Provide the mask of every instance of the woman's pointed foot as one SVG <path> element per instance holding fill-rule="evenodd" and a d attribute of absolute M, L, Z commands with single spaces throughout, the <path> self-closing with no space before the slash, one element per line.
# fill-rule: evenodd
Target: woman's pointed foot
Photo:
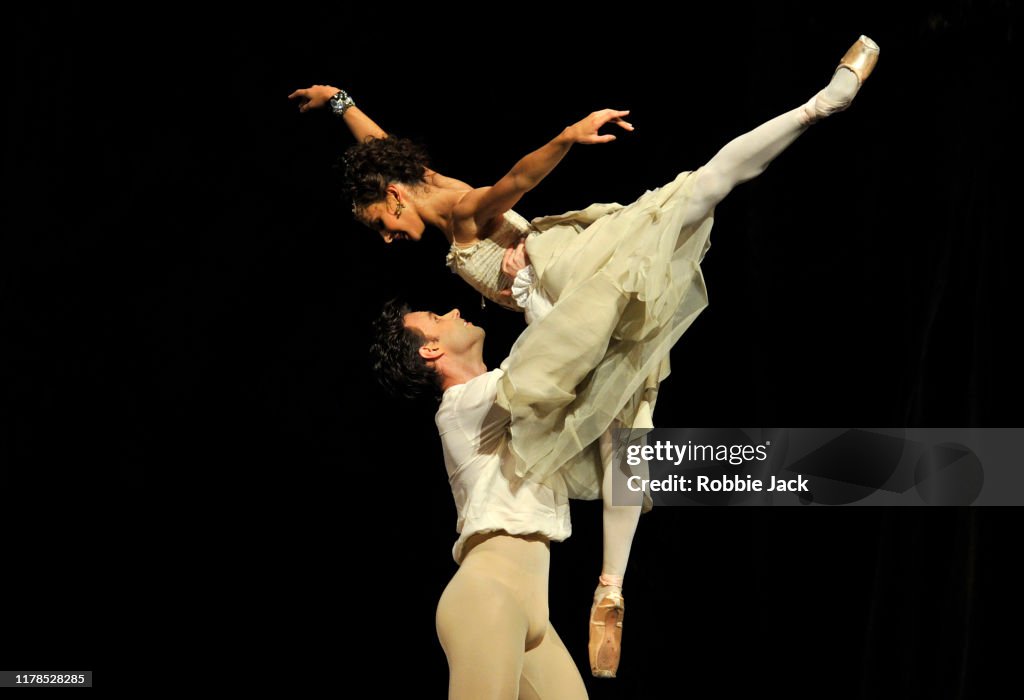
<path fill-rule="evenodd" d="M 593 676 L 601 678 L 615 678 L 621 654 L 622 620 L 624 615 L 624 600 L 621 594 L 621 590 L 616 588 L 603 596 L 593 604 L 590 617 L 590 627 L 588 651 Z"/>
<path fill-rule="evenodd" d="M 858 77 L 858 87 L 868 78 L 877 63 L 880 50 L 879 46 L 867 36 L 861 35 L 858 40 L 847 52 L 841 60 L 837 69 L 846 68 L 853 72 Z"/>
<path fill-rule="evenodd" d="M 802 108 L 801 121 L 805 124 L 810 124 L 848 108 L 857 93 L 876 65 L 880 51 L 879 46 L 867 36 L 862 35 L 850 48 L 841 60 L 829 85 L 809 100 Z"/>

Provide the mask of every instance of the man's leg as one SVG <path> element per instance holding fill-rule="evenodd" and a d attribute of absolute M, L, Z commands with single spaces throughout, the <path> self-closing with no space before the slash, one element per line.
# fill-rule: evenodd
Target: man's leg
<path fill-rule="evenodd" d="M 587 698 L 587 693 L 581 676 L 566 647 L 549 622 L 544 638 L 539 645 L 526 653 L 521 676 L 519 695 L 520 700 L 581 700 Z"/>
<path fill-rule="evenodd" d="M 515 700 L 519 691 L 519 679 L 523 669 L 525 646 L 529 626 L 527 616 L 512 592 L 492 579 L 461 568 L 444 591 L 437 608 L 436 623 L 438 636 L 447 657 L 450 671 L 449 700 Z"/>

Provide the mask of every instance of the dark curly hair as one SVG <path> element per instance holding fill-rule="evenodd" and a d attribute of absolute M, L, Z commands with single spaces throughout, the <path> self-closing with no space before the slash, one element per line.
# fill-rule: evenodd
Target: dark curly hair
<path fill-rule="evenodd" d="M 354 212 L 358 212 L 370 205 L 385 199 L 387 185 L 396 182 L 413 185 L 425 183 L 424 172 L 428 165 L 428 157 L 425 148 L 408 139 L 390 135 L 385 138 L 369 138 L 348 148 L 341 159 L 345 192 L 352 203 Z"/>
<path fill-rule="evenodd" d="M 370 351 L 373 370 L 380 384 L 393 396 L 411 399 L 430 397 L 439 399 L 441 395 L 441 377 L 418 353 L 425 339 L 422 335 L 404 325 L 404 316 L 410 312 L 409 307 L 396 299 L 386 303 L 373 325 L 373 340 Z"/>

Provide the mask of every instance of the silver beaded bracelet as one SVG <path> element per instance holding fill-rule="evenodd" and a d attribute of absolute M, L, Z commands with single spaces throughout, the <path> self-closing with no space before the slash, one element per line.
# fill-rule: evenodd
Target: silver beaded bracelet
<path fill-rule="evenodd" d="M 335 95 L 331 97 L 329 101 L 332 112 L 339 117 L 343 116 L 346 110 L 356 105 L 353 100 L 344 90 L 339 90 Z"/>

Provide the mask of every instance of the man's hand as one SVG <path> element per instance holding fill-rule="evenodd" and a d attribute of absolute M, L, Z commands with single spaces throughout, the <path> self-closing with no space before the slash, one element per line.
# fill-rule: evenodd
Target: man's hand
<path fill-rule="evenodd" d="M 525 241 L 521 241 L 518 245 L 508 248 L 504 254 L 501 268 L 503 273 L 511 278 L 515 278 L 519 271 L 530 264 L 525 248 Z"/>
<path fill-rule="evenodd" d="M 288 100 L 299 100 L 299 111 L 303 113 L 311 109 L 316 109 L 324 106 L 339 90 L 338 88 L 326 85 L 314 85 L 308 88 L 296 90 L 288 96 Z"/>
<path fill-rule="evenodd" d="M 521 241 L 518 245 L 510 247 L 505 251 L 501 267 L 503 273 L 514 280 L 518 272 L 530 264 L 528 256 L 525 249 L 525 241 Z M 502 296 L 506 296 L 510 297 L 512 293 L 511 289 L 505 289 L 498 293 Z"/>

